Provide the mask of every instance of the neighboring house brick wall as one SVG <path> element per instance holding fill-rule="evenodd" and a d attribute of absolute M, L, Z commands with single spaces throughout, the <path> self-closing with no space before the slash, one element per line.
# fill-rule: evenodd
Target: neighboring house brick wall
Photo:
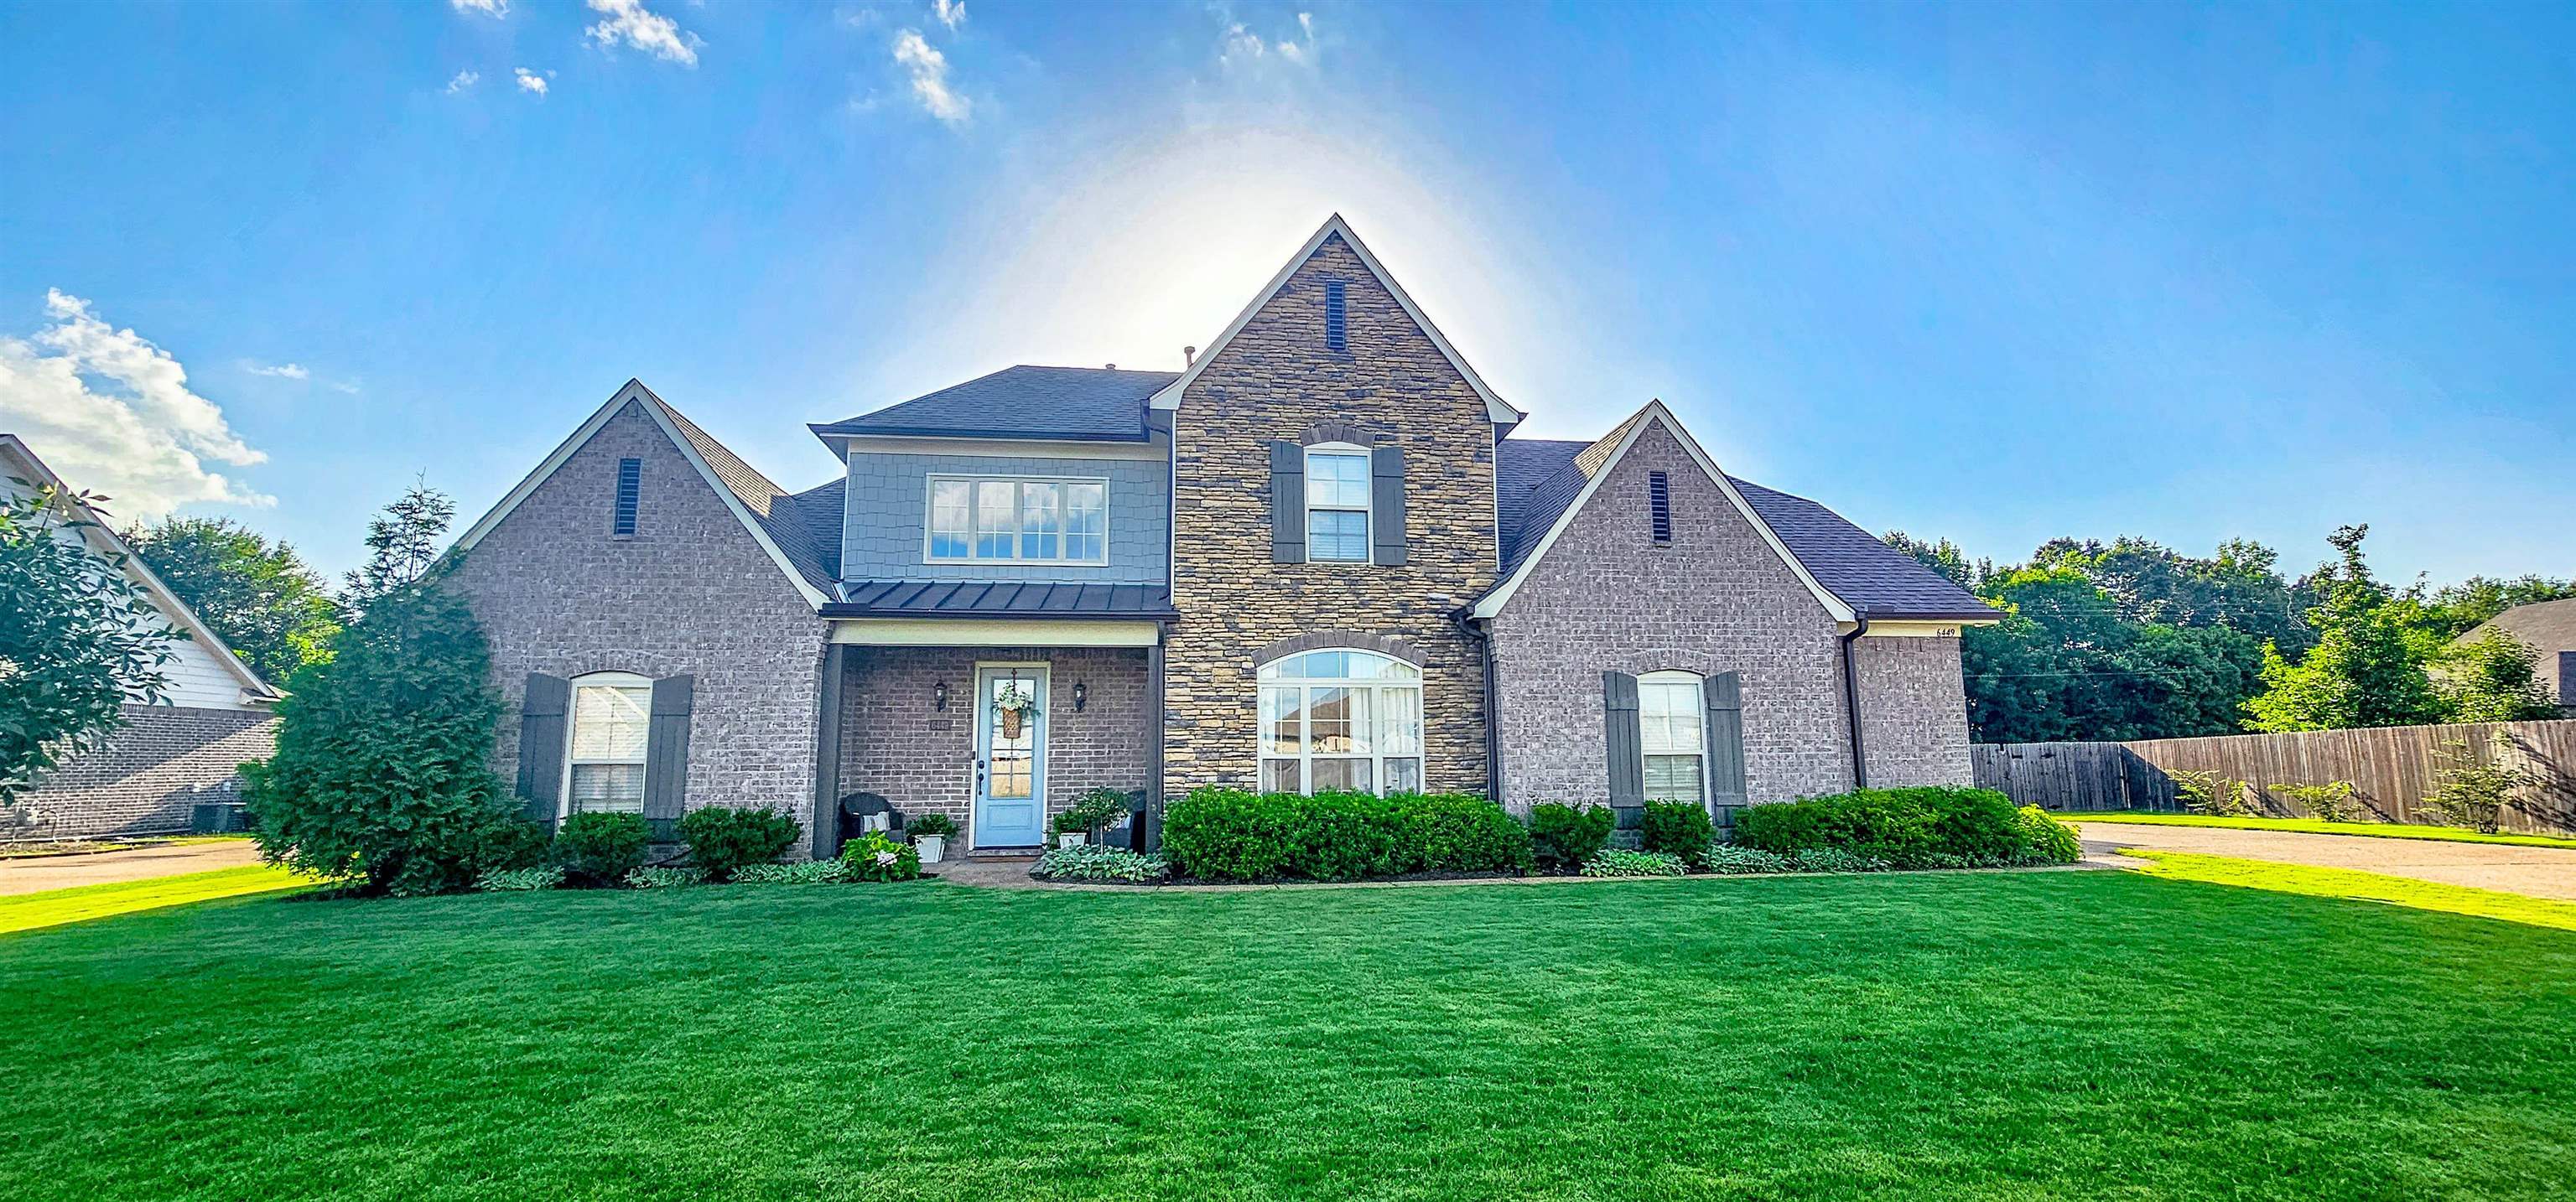
<path fill-rule="evenodd" d="M 44 839 L 163 833 L 188 830 L 195 803 L 240 801 L 239 764 L 274 755 L 277 723 L 267 710 L 129 705 L 122 708 L 127 724 L 110 735 L 105 744 L 60 766 L 23 800 L 37 820 L 28 837 Z"/>
<path fill-rule="evenodd" d="M 1840 791 L 1851 784 L 1836 625 L 1830 614 L 1661 424 L 1649 425 L 1491 623 L 1496 652 L 1507 805 L 1518 813 L 1539 801 L 1608 803 L 1602 672 L 1676 669 L 1708 674 L 1733 670 L 1742 676 L 1748 793 L 1756 803 Z M 1654 547 L 1647 503 L 1649 471 L 1668 473 L 1674 528 L 1671 546 Z"/>
<path fill-rule="evenodd" d="M 1049 665 L 1044 786 L 1049 814 L 1061 811 L 1083 792 L 1099 786 L 1132 791 L 1146 786 L 1151 737 L 1146 651 L 1139 649 L 1053 649 L 949 647 L 854 648 L 850 650 L 842 701 L 841 790 L 880 794 L 907 817 L 935 811 L 951 816 L 972 847 L 971 798 L 977 713 L 974 681 L 978 663 L 1045 663 Z M 934 710 L 935 685 L 948 685 L 948 709 Z M 1085 686 L 1085 707 L 1077 713 L 1072 692 L 1078 682 Z"/>
<path fill-rule="evenodd" d="M 848 460 L 848 508 L 843 550 L 842 579 L 989 580 L 1034 580 L 1131 583 L 1162 583 L 1169 536 L 1169 464 L 1161 459 L 1039 458 L 951 454 L 929 455 L 853 451 Z M 1101 478 L 1108 480 L 1107 565 L 1097 566 L 926 563 L 927 478 L 934 475 Z"/>
<path fill-rule="evenodd" d="M 1875 788 L 1915 785 L 1967 785 L 1972 783 L 1960 638 L 1864 637 L 1855 643 L 1854 652 L 1869 784 Z"/>
<path fill-rule="evenodd" d="M 1496 571 L 1492 427 L 1483 400 L 1340 238 L 1328 238 L 1215 357 L 1187 391 L 1174 417 L 1176 497 L 1173 595 L 1181 615 L 1168 637 L 1166 798 L 1210 782 L 1249 786 L 1257 781 L 1255 651 L 1276 640 L 1320 629 L 1344 629 L 1405 638 L 1424 650 L 1425 783 L 1431 790 L 1486 791 L 1482 660 L 1449 617 L 1492 585 Z M 1351 425 L 1400 443 L 1407 453 L 1407 564 L 1272 563 L 1269 442 L 1297 439 L 1319 422 Z M 1324 343 L 1324 284 L 1345 282 L 1348 353 L 1329 352 Z"/>
<path fill-rule="evenodd" d="M 636 402 L 627 404 L 469 552 L 448 582 L 474 608 L 492 647 L 495 678 L 506 699 L 495 760 L 505 782 L 516 780 L 518 711 L 527 672 L 571 677 L 594 671 L 629 671 L 652 677 L 694 675 L 686 806 L 768 806 L 810 816 L 824 624 L 724 503 Z M 638 534 L 623 540 L 609 534 L 618 459 L 643 460 Z"/>

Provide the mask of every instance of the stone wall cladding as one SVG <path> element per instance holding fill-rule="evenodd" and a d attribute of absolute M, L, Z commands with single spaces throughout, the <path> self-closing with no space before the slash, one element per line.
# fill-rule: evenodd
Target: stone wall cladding
<path fill-rule="evenodd" d="M 1434 790 L 1487 790 L 1481 654 L 1449 616 L 1488 589 L 1497 575 L 1492 428 L 1483 400 L 1341 239 L 1328 238 L 1214 358 L 1187 391 L 1176 414 L 1173 596 L 1180 614 L 1167 639 L 1166 797 L 1209 783 L 1249 786 L 1257 780 L 1255 651 L 1280 639 L 1321 629 L 1357 630 L 1407 640 L 1424 652 L 1425 784 Z M 1400 565 L 1271 562 L 1269 442 L 1298 440 L 1318 422 L 1351 425 L 1406 449 L 1407 563 Z M 1325 284 L 1345 283 L 1347 354 L 1327 351 L 1324 340 Z"/>
<path fill-rule="evenodd" d="M 974 682 L 978 663 L 1046 663 L 1049 667 L 1045 787 L 1048 813 L 1058 813 L 1080 794 L 1097 786 L 1133 790 L 1146 787 L 1151 743 L 1147 652 L 1143 649 L 1091 648 L 852 647 L 843 687 L 841 749 L 841 791 L 878 793 L 907 816 L 936 811 L 952 817 L 972 847 L 971 798 L 976 720 Z M 934 710 L 934 687 L 942 681 L 949 687 L 946 712 Z M 1077 713 L 1072 692 L 1078 682 L 1085 686 L 1085 706 Z"/>
<path fill-rule="evenodd" d="M 102 746 L 62 764 L 23 800 L 36 819 L 25 838 L 62 839 L 188 831 L 195 803 L 240 801 L 239 764 L 274 755 L 277 721 L 269 711 L 130 705 L 122 708 L 127 723 Z"/>
<path fill-rule="evenodd" d="M 1837 631 L 1831 615 L 1660 423 L 1651 423 L 1494 619 L 1507 806 L 1524 814 L 1535 801 L 1607 804 L 1602 672 L 1676 669 L 1708 674 L 1733 670 L 1742 674 L 1748 793 L 1756 803 L 1840 791 L 1851 786 Z M 1647 504 L 1649 471 L 1668 473 L 1675 539 L 1669 546 L 1654 546 Z"/>
<path fill-rule="evenodd" d="M 518 710 L 527 672 L 570 677 L 597 671 L 626 671 L 657 678 L 683 674 L 695 676 L 685 806 L 768 806 L 810 817 L 824 623 L 708 484 L 637 403 L 629 403 L 469 552 L 449 583 L 474 609 L 491 644 L 496 679 L 508 705 L 501 723 L 495 764 L 506 782 L 516 780 Z M 635 537 L 616 539 L 608 533 L 618 459 L 642 459 L 641 503 Z"/>
<path fill-rule="evenodd" d="M 1874 788 L 1913 785 L 1962 785 L 1973 784 L 1959 637 L 1863 637 L 1854 646 L 1869 782 Z"/>

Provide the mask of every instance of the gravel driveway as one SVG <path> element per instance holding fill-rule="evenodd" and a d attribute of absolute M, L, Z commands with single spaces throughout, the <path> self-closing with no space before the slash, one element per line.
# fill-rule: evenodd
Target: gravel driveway
<path fill-rule="evenodd" d="M 249 838 L 148 846 L 124 851 L 0 860 L 0 896 L 23 894 L 61 888 L 156 878 L 242 866 L 259 862 L 257 847 Z"/>
<path fill-rule="evenodd" d="M 2576 849 L 2566 849 L 2254 830 L 2083 821 L 2078 824 L 2086 840 L 2140 848 L 2364 871 L 2553 899 L 2576 901 Z"/>

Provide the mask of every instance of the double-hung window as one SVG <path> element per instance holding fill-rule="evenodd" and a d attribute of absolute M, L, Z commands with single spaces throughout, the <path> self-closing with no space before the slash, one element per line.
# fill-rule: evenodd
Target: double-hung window
<path fill-rule="evenodd" d="M 1643 797 L 1650 801 L 1677 801 L 1705 805 L 1706 755 L 1705 713 L 1701 678 L 1688 672 L 1664 671 L 1644 674 L 1638 678 L 1640 743 L 1643 759 Z"/>
<path fill-rule="evenodd" d="M 1106 481 L 933 476 L 930 481 L 927 559 L 933 562 L 975 562 L 1103 565 L 1106 561 Z"/>
<path fill-rule="evenodd" d="M 1370 559 L 1370 520 L 1371 458 L 1369 450 L 1346 444 L 1324 444 L 1307 449 L 1305 478 L 1309 561 L 1366 562 Z"/>
<path fill-rule="evenodd" d="M 1264 792 L 1310 793 L 1329 789 L 1388 793 L 1420 791 L 1422 784 L 1421 670 L 1411 664 L 1374 652 L 1359 650 L 1317 650 L 1286 657 L 1258 669 L 1260 732 L 1260 784 Z"/>
<path fill-rule="evenodd" d="M 641 813 L 643 809 L 652 689 L 648 678 L 624 672 L 600 672 L 578 677 L 572 681 L 571 731 L 567 743 L 566 814 L 597 811 Z"/>

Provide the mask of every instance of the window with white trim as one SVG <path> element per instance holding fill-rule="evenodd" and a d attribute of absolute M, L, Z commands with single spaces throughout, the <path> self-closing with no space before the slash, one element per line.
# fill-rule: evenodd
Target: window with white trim
<path fill-rule="evenodd" d="M 933 476 L 930 482 L 926 559 L 932 562 L 1001 562 L 1098 565 L 1106 563 L 1106 481 Z"/>
<path fill-rule="evenodd" d="M 1308 793 L 1336 789 L 1389 793 L 1419 791 L 1422 787 L 1422 729 L 1421 672 L 1416 666 L 1373 651 L 1309 650 L 1259 667 L 1260 785 L 1264 792 Z"/>
<path fill-rule="evenodd" d="M 1306 449 L 1305 478 L 1309 561 L 1366 562 L 1370 559 L 1371 454 L 1368 449 L 1345 443 L 1325 443 Z"/>
<path fill-rule="evenodd" d="M 652 687 L 651 679 L 625 672 L 600 672 L 573 678 L 571 716 L 566 759 L 565 814 L 603 811 L 642 813 L 643 807 Z"/>
<path fill-rule="evenodd" d="M 1705 712 L 1702 677 L 1681 670 L 1645 673 L 1638 678 L 1640 741 L 1643 763 L 1644 799 L 1651 801 L 1676 801 L 1705 804 L 1706 758 Z"/>

